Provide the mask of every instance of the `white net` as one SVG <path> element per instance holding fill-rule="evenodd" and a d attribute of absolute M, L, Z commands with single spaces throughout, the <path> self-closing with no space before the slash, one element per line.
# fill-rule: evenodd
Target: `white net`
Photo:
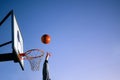
<path fill-rule="evenodd" d="M 31 68 L 32 71 L 38 71 L 40 67 L 40 63 L 44 55 L 44 52 L 42 50 L 38 49 L 30 49 L 32 50 L 27 50 L 29 51 L 25 52 L 25 56 L 24 54 L 26 60 L 27 59 L 29 61 Z"/>

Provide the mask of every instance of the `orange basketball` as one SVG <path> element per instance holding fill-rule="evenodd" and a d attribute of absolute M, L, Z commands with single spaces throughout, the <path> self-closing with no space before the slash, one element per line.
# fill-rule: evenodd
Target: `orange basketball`
<path fill-rule="evenodd" d="M 51 39 L 51 38 L 48 34 L 44 34 L 41 38 L 42 43 L 47 44 L 49 44 Z"/>

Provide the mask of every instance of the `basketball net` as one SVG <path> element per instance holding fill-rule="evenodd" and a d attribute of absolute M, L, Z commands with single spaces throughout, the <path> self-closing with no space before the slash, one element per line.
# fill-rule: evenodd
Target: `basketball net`
<path fill-rule="evenodd" d="M 40 67 L 40 63 L 44 55 L 44 51 L 39 49 L 33 49 L 29 50 L 22 54 L 20 54 L 21 57 L 25 57 L 22 59 L 27 60 L 28 60 L 30 64 L 32 72 L 33 71 L 39 71 Z"/>

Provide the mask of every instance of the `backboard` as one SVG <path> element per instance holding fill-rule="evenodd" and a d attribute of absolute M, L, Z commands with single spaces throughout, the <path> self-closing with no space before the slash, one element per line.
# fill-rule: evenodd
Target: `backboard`
<path fill-rule="evenodd" d="M 23 53 L 23 40 L 20 29 L 19 28 L 15 15 L 13 13 L 12 18 L 12 38 L 13 44 L 12 42 L 13 53 L 15 56 L 14 55 L 15 59 L 15 62 L 19 62 L 19 63 L 21 67 L 23 71 L 24 69 L 24 60 L 21 58 L 20 58 L 19 54 L 22 53 Z"/>
<path fill-rule="evenodd" d="M 8 31 L 9 29 L 11 33 L 8 33 L 12 35 L 7 36 L 2 35 L 2 37 L 11 37 L 10 38 L 10 40 L 6 40 L 6 38 L 5 38 L 5 42 L 0 43 L 0 47 L 4 47 L 8 45 L 9 44 L 11 44 L 11 47 L 10 47 L 12 51 L 8 53 L 9 52 L 1 54 L 0 55 L 0 62 L 3 61 L 7 61 L 14 60 L 14 62 L 19 63 L 23 71 L 24 69 L 24 61 L 22 56 L 21 58 L 19 54 L 23 53 L 23 40 L 20 29 L 19 28 L 16 18 L 13 12 L 13 10 L 11 10 L 2 20 L 1 22 L 0 20 L 0 26 L 7 28 L 8 26 Z M 7 23 L 8 24 L 7 27 L 1 25 L 7 21 L 7 20 L 11 20 L 10 21 L 11 26 Z M 2 27 L 1 31 L 3 32 L 4 31 Z M 8 34 L 6 33 L 5 33 L 3 34 Z"/>

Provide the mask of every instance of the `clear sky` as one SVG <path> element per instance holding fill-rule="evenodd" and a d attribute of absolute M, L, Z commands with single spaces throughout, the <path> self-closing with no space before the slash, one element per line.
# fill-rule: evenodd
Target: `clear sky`
<path fill-rule="evenodd" d="M 52 53 L 52 55 L 49 61 L 50 72 L 51 80 L 120 80 L 120 1 L 118 0 L 0 0 L 0 22 L 4 16 L 12 9 L 13 9 L 17 19 L 20 28 L 24 39 L 24 51 L 28 50 L 32 48 L 39 48 Z M 1 62 L 0 65 L 0 80 L 42 80 L 42 67 L 43 61 L 42 61 L 40 69 L 40 71 L 34 72 L 31 71 L 29 63 L 26 60 L 24 64 L 25 71 L 22 71 L 19 65 L 20 64 L 15 63 L 12 61 L 8 62 Z M 47 33 L 51 35 L 51 43 L 47 45 L 42 44 L 40 40 L 40 37 L 45 33 Z M 3 30 L 1 30 L 0 34 L 3 34 L 3 33 L 1 33 Z M 4 33 L 4 36 L 8 34 Z M 6 25 L 8 25 L 7 22 Z"/>

